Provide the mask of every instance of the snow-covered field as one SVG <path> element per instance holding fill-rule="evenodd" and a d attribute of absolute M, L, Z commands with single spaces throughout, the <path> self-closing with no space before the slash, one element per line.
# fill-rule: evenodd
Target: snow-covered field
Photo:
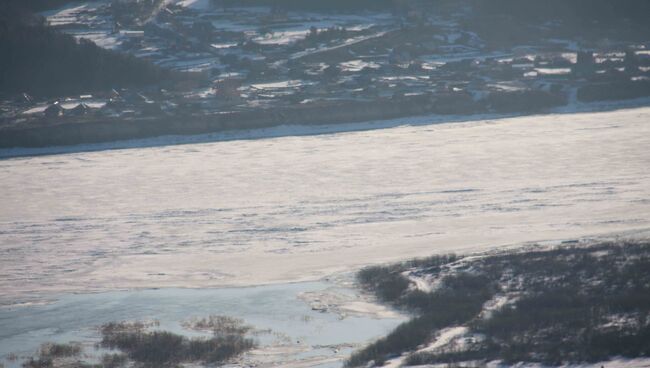
<path fill-rule="evenodd" d="M 563 239 L 650 228 L 650 107 L 607 112 L 547 115 L 447 124 L 402 126 L 379 130 L 283 137 L 5 159 L 0 161 L 0 303 L 17 303 L 52 292 L 117 289 L 131 287 L 195 287 L 260 284 L 284 281 L 311 280 L 367 264 L 451 251 L 462 252 L 538 240 Z"/>

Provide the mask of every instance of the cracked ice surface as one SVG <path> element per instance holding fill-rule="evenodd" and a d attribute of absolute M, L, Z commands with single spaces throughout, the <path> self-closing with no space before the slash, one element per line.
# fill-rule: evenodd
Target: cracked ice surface
<path fill-rule="evenodd" d="M 607 112 L 547 115 L 456 123 L 397 127 L 379 130 L 89 152 L 0 160 L 0 303 L 11 303 L 27 296 L 65 291 L 100 290 L 135 287 L 250 285 L 284 281 L 313 279 L 366 264 L 453 251 L 462 252 L 544 239 L 562 239 L 650 228 L 650 107 Z"/>

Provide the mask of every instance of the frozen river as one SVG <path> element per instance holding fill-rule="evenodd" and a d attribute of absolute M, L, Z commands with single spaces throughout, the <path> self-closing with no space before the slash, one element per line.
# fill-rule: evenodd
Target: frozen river
<path fill-rule="evenodd" d="M 386 310 L 374 315 L 356 313 L 344 309 L 367 304 L 357 300 L 353 290 L 322 282 L 308 282 L 254 287 L 215 289 L 176 289 L 172 288 L 131 291 L 114 291 L 105 293 L 60 295 L 54 303 L 0 309 L 0 363 L 9 368 L 19 368 L 24 358 L 35 353 L 42 343 L 51 342 L 65 343 L 80 342 L 84 349 L 85 361 L 96 361 L 108 350 L 94 348 L 101 338 L 97 327 L 107 322 L 122 321 L 158 321 L 157 329 L 192 336 L 205 336 L 210 334 L 189 330 L 182 323 L 212 315 L 225 315 L 242 319 L 256 330 L 249 336 L 259 343 L 259 347 L 248 353 L 232 367 L 283 367 L 292 368 L 305 367 L 338 368 L 350 352 L 371 340 L 386 334 L 406 318 Z M 329 295 L 334 295 L 341 304 L 340 312 L 315 310 L 309 306 L 314 299 L 325 300 Z M 11 359 L 12 354 L 19 359 Z"/>
<path fill-rule="evenodd" d="M 536 116 L 447 124 L 404 126 L 367 131 L 74 153 L 0 160 L 0 304 L 19 302 L 50 293 L 142 287 L 204 287 L 257 284 L 314 279 L 367 264 L 451 251 L 470 251 L 537 240 L 562 239 L 650 228 L 650 107 L 607 112 Z"/>

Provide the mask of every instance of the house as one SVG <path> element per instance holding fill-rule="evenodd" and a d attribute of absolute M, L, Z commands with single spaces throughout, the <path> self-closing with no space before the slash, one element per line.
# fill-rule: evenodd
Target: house
<path fill-rule="evenodd" d="M 636 54 L 633 50 L 626 50 L 624 60 L 625 73 L 634 73 L 639 71 L 639 62 L 638 58 Z"/>
<path fill-rule="evenodd" d="M 76 106 L 75 107 L 65 111 L 65 115 L 70 116 L 81 116 L 85 115 L 89 112 L 90 108 L 85 103 L 81 103 Z"/>
<path fill-rule="evenodd" d="M 127 38 L 134 39 L 140 39 L 144 37 L 146 33 L 142 30 L 121 30 L 119 33 Z"/>
<path fill-rule="evenodd" d="M 332 80 L 337 78 L 341 73 L 341 71 L 337 64 L 332 64 L 328 66 L 323 70 L 322 79 L 323 80 Z"/>
<path fill-rule="evenodd" d="M 209 42 L 212 38 L 214 34 L 215 29 L 213 25 L 210 21 L 204 20 L 196 21 L 192 24 L 192 26 L 190 30 L 190 34 L 195 37 L 202 42 Z"/>
<path fill-rule="evenodd" d="M 238 89 L 242 86 L 243 80 L 242 78 L 230 77 L 224 79 L 218 80 L 214 82 L 213 88 L 215 92 L 215 96 L 219 99 L 225 101 L 240 101 L 241 99 L 240 91 Z"/>
<path fill-rule="evenodd" d="M 403 50 L 393 49 L 389 54 L 388 59 L 388 63 L 391 65 L 411 64 L 412 59 L 411 55 L 409 51 Z"/>
<path fill-rule="evenodd" d="M 591 51 L 579 51 L 577 54 L 577 59 L 576 64 L 573 65 L 572 72 L 576 77 L 585 77 L 590 75 L 595 72 L 596 65 L 595 64 L 594 53 Z"/>
<path fill-rule="evenodd" d="M 118 110 L 125 108 L 127 104 L 126 103 L 121 97 L 116 97 L 118 98 L 110 98 L 104 107 L 105 108 L 107 109 Z"/>
<path fill-rule="evenodd" d="M 59 102 L 58 101 L 48 106 L 44 111 L 44 116 L 50 118 L 54 118 L 62 116 L 64 111 Z"/>

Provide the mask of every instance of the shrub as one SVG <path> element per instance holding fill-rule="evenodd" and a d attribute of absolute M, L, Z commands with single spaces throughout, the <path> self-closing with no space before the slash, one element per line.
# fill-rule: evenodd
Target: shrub
<path fill-rule="evenodd" d="M 191 362 L 220 363 L 253 348 L 255 344 L 253 340 L 246 338 L 241 334 L 216 335 L 211 338 L 189 338 L 169 332 L 159 331 L 148 332 L 139 326 L 137 326 L 112 323 L 102 326 L 102 338 L 101 345 L 112 349 L 116 348 L 124 352 L 130 359 L 148 366 L 162 367 L 167 366 L 172 366 L 182 363 Z"/>
<path fill-rule="evenodd" d="M 357 278 L 363 288 L 375 293 L 379 299 L 385 302 L 396 302 L 406 290 L 409 286 L 409 280 L 401 274 L 402 270 L 398 267 L 391 267 L 373 266 L 362 269 L 358 274 Z"/>
<path fill-rule="evenodd" d="M 58 357 L 67 357 L 76 356 L 81 353 L 81 346 L 78 344 L 71 344 L 47 343 L 42 345 L 40 349 L 40 353 L 41 357 L 49 357 L 53 358 Z"/>

